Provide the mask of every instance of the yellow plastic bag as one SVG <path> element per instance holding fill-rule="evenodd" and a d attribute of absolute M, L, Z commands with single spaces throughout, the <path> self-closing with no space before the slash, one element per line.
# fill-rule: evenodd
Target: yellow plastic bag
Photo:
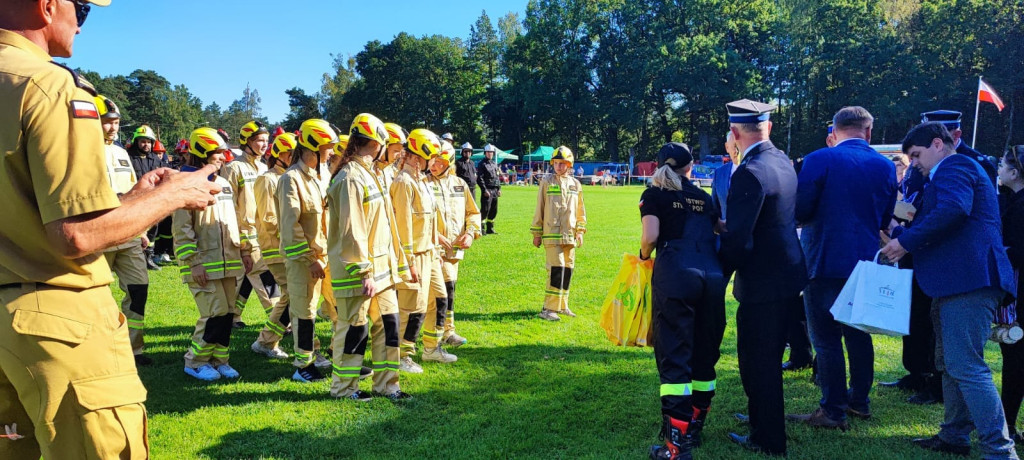
<path fill-rule="evenodd" d="M 653 330 L 651 326 L 651 281 L 653 270 L 653 258 L 645 261 L 632 254 L 624 254 L 621 267 L 611 286 L 602 306 L 600 324 L 613 344 L 623 346 L 651 346 L 651 334 Z"/>

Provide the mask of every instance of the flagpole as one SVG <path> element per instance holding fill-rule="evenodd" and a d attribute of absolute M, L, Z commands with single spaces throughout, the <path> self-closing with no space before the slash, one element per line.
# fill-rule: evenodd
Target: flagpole
<path fill-rule="evenodd" d="M 973 149 L 975 145 L 976 141 L 976 137 L 978 125 L 978 119 L 980 104 L 980 93 L 982 78 L 979 74 L 978 90 L 978 94 L 976 96 L 976 109 L 975 114 L 973 131 L 971 148 Z"/>

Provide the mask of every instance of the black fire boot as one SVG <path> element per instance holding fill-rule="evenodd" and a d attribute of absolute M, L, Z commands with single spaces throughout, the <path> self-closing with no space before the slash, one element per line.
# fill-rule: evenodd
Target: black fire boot
<path fill-rule="evenodd" d="M 665 445 L 661 446 L 652 446 L 649 452 L 650 459 L 655 460 L 692 460 L 692 438 L 688 432 L 690 424 L 688 421 L 684 421 L 672 418 L 667 415 L 663 417 L 663 432 L 665 436 Z"/>

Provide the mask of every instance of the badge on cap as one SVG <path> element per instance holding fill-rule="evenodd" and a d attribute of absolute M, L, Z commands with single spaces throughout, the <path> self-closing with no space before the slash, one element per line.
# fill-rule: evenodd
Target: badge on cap
<path fill-rule="evenodd" d="M 72 100 L 70 105 L 72 117 L 76 118 L 95 119 L 99 119 L 99 114 L 97 108 L 93 102 L 77 100 Z"/>
<path fill-rule="evenodd" d="M 952 130 L 961 128 L 962 113 L 958 111 L 948 110 L 937 110 L 933 111 L 927 112 L 921 114 L 921 123 L 932 122 L 940 122 L 948 129 Z"/>

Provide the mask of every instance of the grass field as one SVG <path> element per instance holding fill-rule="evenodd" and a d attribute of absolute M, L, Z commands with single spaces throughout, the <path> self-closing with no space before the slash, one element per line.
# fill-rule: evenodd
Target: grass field
<path fill-rule="evenodd" d="M 584 192 L 589 220 L 586 244 L 578 251 L 570 304 L 580 317 L 551 324 L 536 317 L 542 303 L 545 278 L 543 250 L 531 247 L 528 229 L 535 201 L 536 187 L 505 187 L 495 228 L 500 234 L 479 239 L 462 262 L 456 305 L 457 328 L 470 342 L 456 351 L 460 361 L 446 365 L 426 363 L 424 375 L 402 375 L 402 387 L 415 398 L 398 404 L 383 399 L 365 403 L 333 400 L 328 393 L 328 383 L 300 384 L 290 380 L 293 369 L 286 361 L 271 361 L 248 350 L 266 317 L 253 295 L 243 319 L 251 326 L 233 333 L 231 364 L 243 374 L 239 382 L 201 383 L 183 374 L 183 356 L 198 312 L 175 267 L 152 273 L 147 320 L 147 349 L 157 363 L 139 371 L 149 391 L 150 441 L 155 459 L 225 458 L 601 458 L 646 458 L 648 446 L 656 442 L 660 423 L 658 378 L 651 349 L 614 348 L 598 325 L 601 303 L 624 253 L 638 250 L 640 187 L 586 187 Z M 905 394 L 883 389 L 872 392 L 874 418 L 869 421 L 851 420 L 852 430 L 845 433 L 789 425 L 789 457 L 809 459 L 943 458 L 910 446 L 908 438 L 934 435 L 943 412 L 940 405 L 921 407 L 904 404 Z M 736 302 L 728 297 L 729 322 L 718 367 L 718 392 L 697 458 L 710 459 L 756 458 L 726 440 L 728 431 L 746 432 L 731 416 L 747 408 L 737 369 L 734 321 Z M 788 412 L 807 412 L 815 408 L 820 394 L 807 371 L 786 374 L 785 391 Z M 876 381 L 890 380 L 902 375 L 899 339 L 875 336 Z M 994 369 L 1001 369 L 997 348 L 991 345 L 987 356 Z M 318 322 L 318 336 L 329 344 L 329 324 Z M 282 344 L 290 351 L 290 337 Z"/>

